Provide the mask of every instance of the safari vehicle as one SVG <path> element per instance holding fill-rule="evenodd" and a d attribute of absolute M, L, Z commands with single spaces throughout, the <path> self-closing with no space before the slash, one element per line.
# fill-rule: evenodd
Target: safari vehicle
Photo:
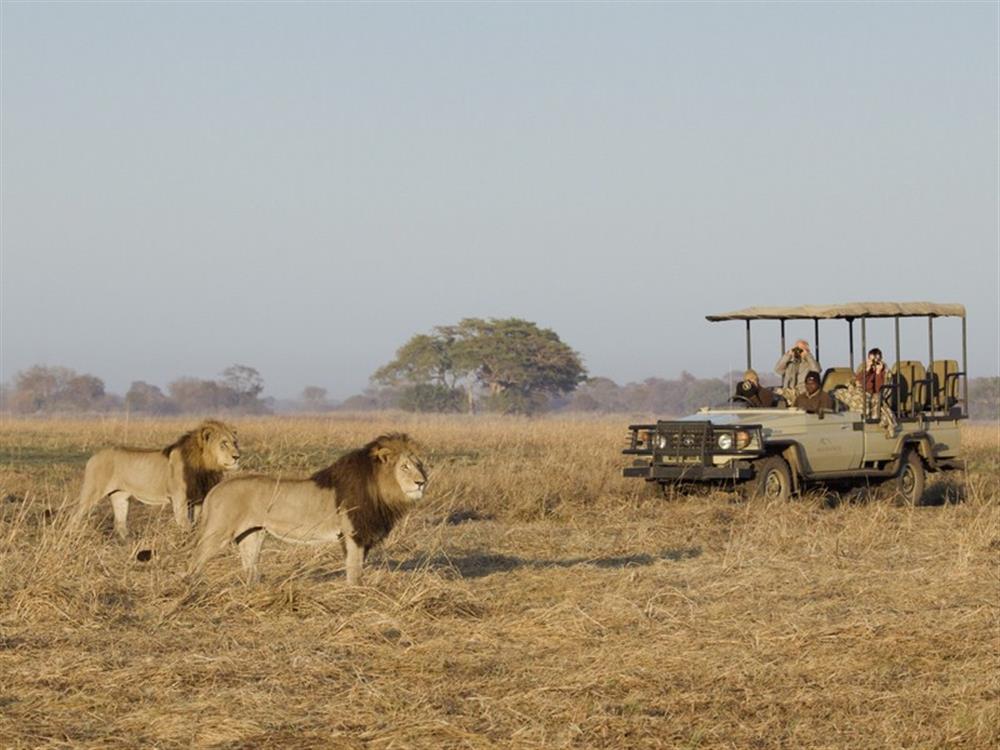
<path fill-rule="evenodd" d="M 813 320 L 815 359 L 820 360 L 820 321 L 839 320 L 848 322 L 849 365 L 825 369 L 820 387 L 827 392 L 850 386 L 855 373 L 854 322 L 859 321 L 862 357 L 867 350 L 866 321 L 877 318 L 894 319 L 895 361 L 878 396 L 856 399 L 861 408 L 853 412 L 837 400 L 835 410 L 813 414 L 784 404 L 771 408 L 753 408 L 736 396 L 722 406 L 704 408 L 688 418 L 630 425 L 625 455 L 633 457 L 632 465 L 623 469 L 624 475 L 662 484 L 710 483 L 732 486 L 745 494 L 784 500 L 810 482 L 834 486 L 883 485 L 911 504 L 919 503 L 928 473 L 963 468 L 960 422 L 968 417 L 967 332 L 965 307 L 955 304 L 877 302 L 826 306 L 760 307 L 707 316 L 708 321 L 746 321 L 746 368 L 751 369 L 751 321 L 780 320 L 781 351 L 785 353 L 785 321 Z M 942 317 L 961 317 L 962 365 L 951 359 L 934 359 L 934 321 Z M 927 318 L 927 364 L 916 359 L 903 360 L 900 348 L 900 319 Z M 892 435 L 880 423 L 883 409 L 891 409 L 898 426 Z"/>

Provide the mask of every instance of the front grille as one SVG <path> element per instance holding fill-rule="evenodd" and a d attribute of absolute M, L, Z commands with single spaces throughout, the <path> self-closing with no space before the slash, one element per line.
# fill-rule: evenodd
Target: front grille
<path fill-rule="evenodd" d="M 654 455 L 665 463 L 676 464 L 709 464 L 712 444 L 712 426 L 710 421 L 658 421 L 657 426 L 657 436 L 654 440 Z"/>

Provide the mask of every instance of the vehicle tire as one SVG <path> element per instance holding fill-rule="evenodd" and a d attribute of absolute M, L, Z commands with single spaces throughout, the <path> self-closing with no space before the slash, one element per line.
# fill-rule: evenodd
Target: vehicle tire
<path fill-rule="evenodd" d="M 902 459 L 900 468 L 896 478 L 892 484 L 896 495 L 904 504 L 912 506 L 919 505 L 923 495 L 926 483 L 926 474 L 923 463 L 917 452 L 911 449 L 906 449 Z"/>
<path fill-rule="evenodd" d="M 779 456 L 770 456 L 753 462 L 755 476 L 744 486 L 744 495 L 749 498 L 754 497 L 778 501 L 786 501 L 791 498 L 792 490 L 792 479 L 790 467 L 786 461 Z"/>

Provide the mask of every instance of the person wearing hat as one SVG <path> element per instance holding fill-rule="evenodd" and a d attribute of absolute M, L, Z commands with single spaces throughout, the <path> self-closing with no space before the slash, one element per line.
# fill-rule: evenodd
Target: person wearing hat
<path fill-rule="evenodd" d="M 749 405 L 755 407 L 770 408 L 775 405 L 775 396 L 772 390 L 760 385 L 758 375 L 755 370 L 749 369 L 744 372 L 743 378 L 737 386 L 736 397 L 744 401 Z"/>
<path fill-rule="evenodd" d="M 820 388 L 821 381 L 819 372 L 814 370 L 808 372 L 804 378 L 805 392 L 797 396 L 794 403 L 794 407 L 802 409 L 809 413 L 821 413 L 834 410 L 834 402 L 831 396 Z"/>

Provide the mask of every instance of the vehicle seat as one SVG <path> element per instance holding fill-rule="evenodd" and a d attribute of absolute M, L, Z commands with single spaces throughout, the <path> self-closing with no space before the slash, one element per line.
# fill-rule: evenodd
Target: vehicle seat
<path fill-rule="evenodd" d="M 920 361 L 910 360 L 904 360 L 896 363 L 893 367 L 891 372 L 895 379 L 898 378 L 900 383 L 900 402 L 897 407 L 900 414 L 908 414 L 929 408 L 930 403 L 927 385 L 925 367 Z"/>
<path fill-rule="evenodd" d="M 841 386 L 845 387 L 849 385 L 854 376 L 850 368 L 846 367 L 833 367 L 827 369 L 823 377 L 821 388 L 825 391 L 830 392 L 836 388 Z"/>
<path fill-rule="evenodd" d="M 954 406 L 958 401 L 959 366 L 956 360 L 950 359 L 946 360 L 935 360 L 931 362 L 931 374 L 933 389 L 933 404 L 935 409 L 947 410 Z"/>

